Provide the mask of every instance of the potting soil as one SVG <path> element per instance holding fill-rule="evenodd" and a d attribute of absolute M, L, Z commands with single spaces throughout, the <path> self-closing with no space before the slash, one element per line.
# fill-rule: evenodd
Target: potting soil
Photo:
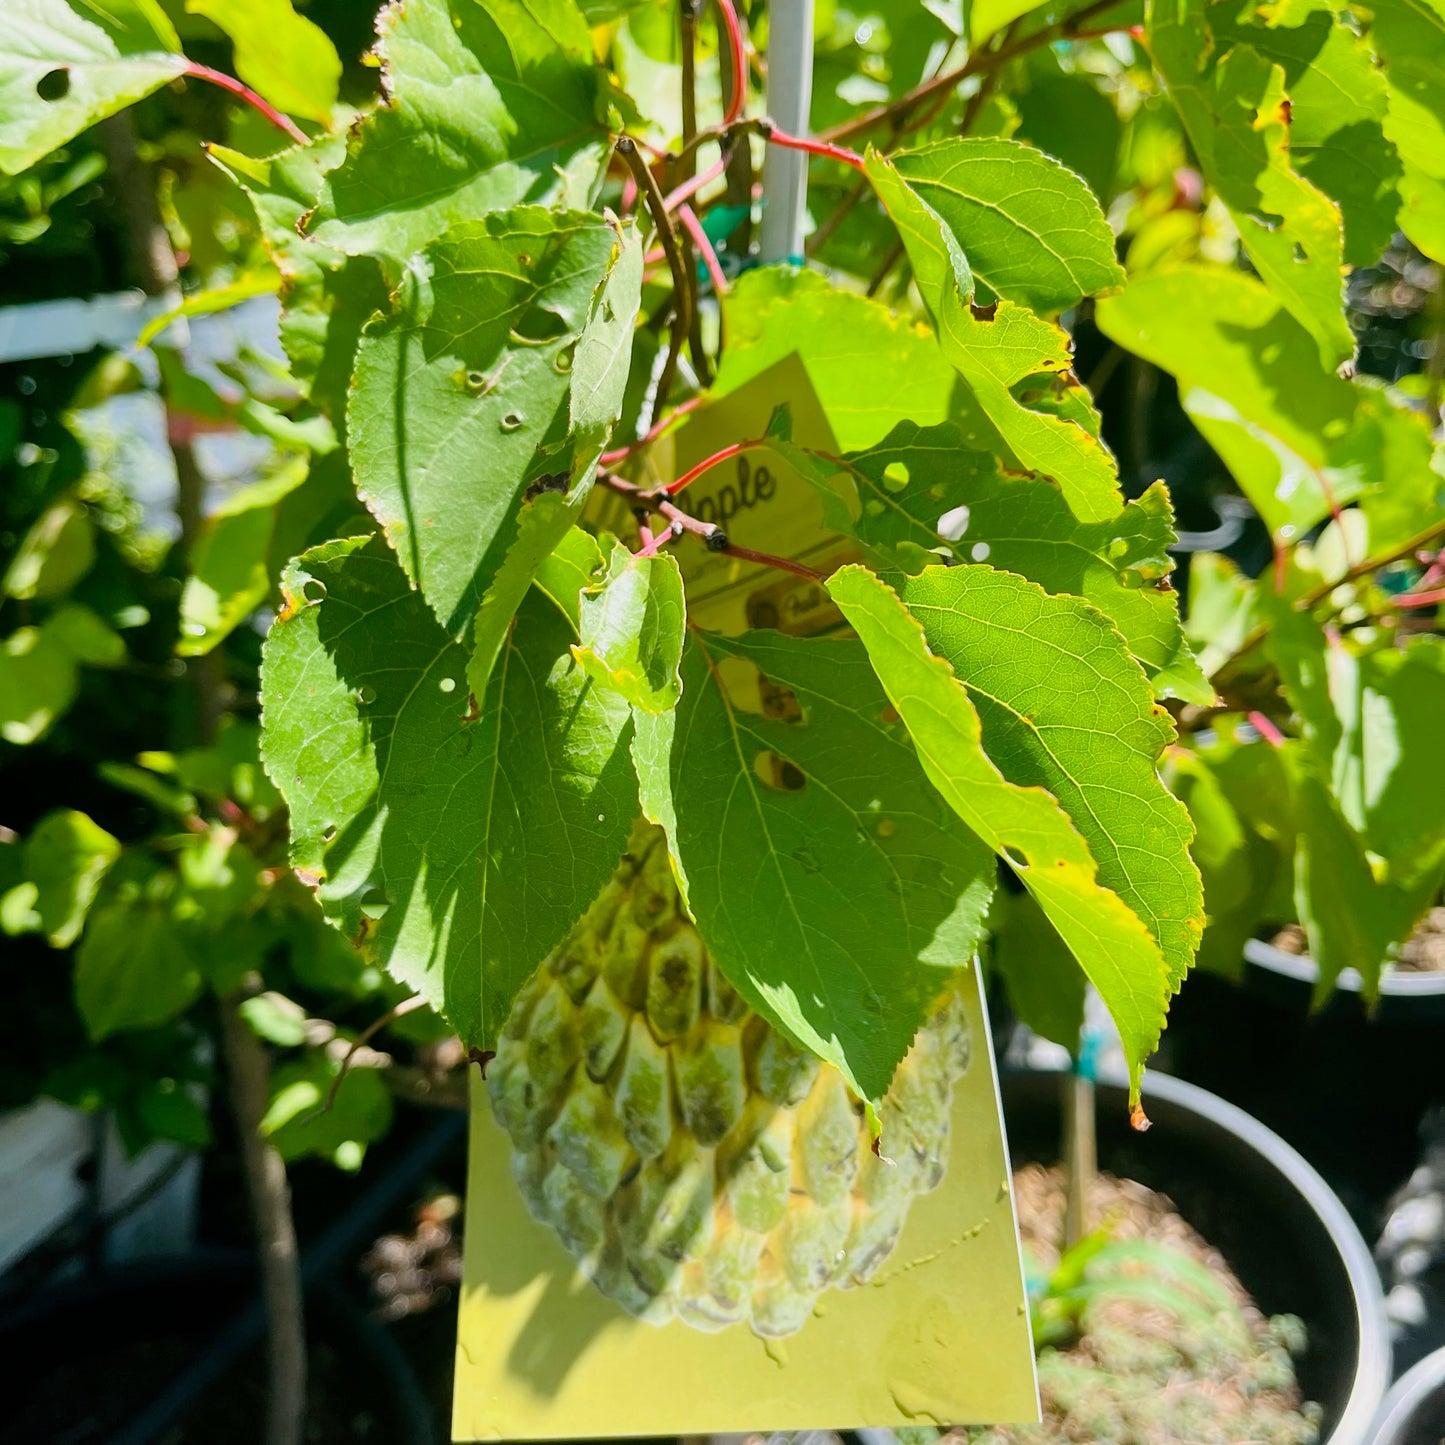
<path fill-rule="evenodd" d="M 1208 1326 L 1186 1321 L 1159 1303 L 1105 1293 L 1084 1308 L 1078 1336 L 1068 1347 L 1045 1347 L 1038 1358 L 1043 1424 L 958 1432 L 953 1438 L 975 1445 L 1038 1445 L 1058 1441 L 1119 1445 L 1229 1445 L 1242 1441 L 1282 1445 L 1312 1445 L 1318 1438 L 1319 1406 L 1303 1401 L 1291 1359 L 1304 1345 L 1303 1325 L 1291 1315 L 1265 1319 L 1222 1257 L 1175 1212 L 1167 1198 L 1135 1182 L 1100 1175 L 1090 1195 L 1089 1223 L 1117 1240 L 1144 1239 L 1163 1245 L 1204 1266 L 1235 1300 L 1238 1310 Z M 1028 1165 L 1014 1174 L 1021 1235 L 1031 1270 L 1047 1277 L 1058 1267 L 1066 1199 L 1063 1169 Z"/>

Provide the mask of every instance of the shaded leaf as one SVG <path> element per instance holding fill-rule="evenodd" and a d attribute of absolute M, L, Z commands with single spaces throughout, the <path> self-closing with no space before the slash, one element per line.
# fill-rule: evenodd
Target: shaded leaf
<path fill-rule="evenodd" d="M 679 672 L 685 628 L 686 610 L 681 572 L 670 553 L 636 558 L 623 545 L 615 543 L 606 574 L 580 596 L 579 640 L 573 654 L 597 684 L 617 690 L 633 707 L 655 713 L 666 711 L 677 704 L 681 688 Z"/>
<path fill-rule="evenodd" d="M 329 126 L 341 74 L 341 62 L 326 31 L 296 12 L 290 0 L 185 0 L 188 13 L 204 15 L 226 33 L 233 43 L 236 74 L 278 109 Z"/>
<path fill-rule="evenodd" d="M 324 175 L 345 157 L 345 135 L 320 136 L 308 146 L 291 149 L 264 161 L 218 145 L 206 147 L 209 157 L 245 190 L 255 210 L 263 242 L 281 277 L 282 312 L 279 333 L 293 376 L 305 394 L 326 410 L 339 429 L 344 423 L 345 400 L 362 325 L 376 312 L 386 309 L 388 297 L 378 264 L 370 257 L 347 257 L 299 234 L 299 223 L 313 209 Z"/>
<path fill-rule="evenodd" d="M 569 391 L 575 349 L 591 315 L 594 294 L 616 259 L 619 233 L 599 216 L 527 208 L 453 227 L 405 277 L 396 314 L 368 329 L 358 352 L 348 422 L 356 486 L 390 538 L 408 574 L 448 629 L 458 632 L 471 620 L 512 545 L 523 494 L 533 481 L 568 491 L 576 479 L 566 447 Z"/>
<path fill-rule="evenodd" d="M 1058 488 L 1043 480 L 1006 476 L 994 455 L 969 450 L 954 423 L 923 429 L 905 421 L 874 448 L 849 454 L 838 464 L 777 444 L 798 469 L 812 479 L 843 472 L 857 487 L 857 512 L 843 527 L 871 547 L 882 565 L 912 571 L 944 549 L 962 562 L 975 561 L 1027 577 L 1051 593 L 1083 596 L 1113 621 L 1161 696 L 1177 696 L 1207 706 L 1214 696 L 1185 642 L 1174 594 L 1156 585 L 1172 571 L 1173 520 L 1166 492 L 1159 483 L 1108 521 L 1084 523 L 1073 514 Z"/>
<path fill-rule="evenodd" d="M 878 1101 L 950 970 L 967 965 L 977 944 L 995 875 L 988 851 L 955 823 L 926 781 L 905 730 L 891 714 L 862 648 L 854 641 L 754 632 L 739 638 L 693 633 L 684 652 L 682 698 L 675 712 L 638 726 L 637 747 L 645 810 L 665 821 L 699 929 L 723 972 L 757 1009 L 796 1040 L 838 1066 L 867 1100 Z"/>
<path fill-rule="evenodd" d="M 100 903 L 91 911 L 76 955 L 74 983 L 77 1006 L 91 1039 L 99 1040 L 113 1033 L 154 1027 L 180 1014 L 199 996 L 204 980 L 197 960 L 166 902 L 119 899 Z"/>
<path fill-rule="evenodd" d="M 1229 210 L 1251 262 L 1273 292 L 1314 339 L 1322 364 L 1331 369 L 1354 354 L 1354 339 L 1343 314 L 1342 235 L 1339 207 L 1292 166 L 1288 138 L 1290 114 L 1283 68 L 1245 43 L 1226 44 L 1212 29 L 1214 17 L 1233 13 L 1223 0 L 1149 0 L 1147 19 L 1149 51 L 1169 90 L 1205 174 Z"/>
<path fill-rule="evenodd" d="M 1217 267 L 1189 266 L 1133 279 L 1122 294 L 1100 300 L 1095 311 L 1099 327 L 1114 341 L 1177 376 L 1185 409 L 1223 459 L 1271 531 L 1285 539 L 1300 535 L 1329 514 L 1331 496 L 1339 505 L 1358 496 L 1369 474 L 1351 459 L 1344 442 L 1351 432 L 1358 403 L 1355 388 L 1320 365 L 1314 339 L 1258 280 Z"/>
<path fill-rule="evenodd" d="M 1066 373 L 1071 365 L 1068 339 L 1060 329 L 1004 299 L 990 318 L 976 316 L 968 303 L 974 287 L 967 263 L 950 232 L 884 158 L 870 154 L 866 170 L 902 237 L 926 306 L 934 317 L 943 356 L 962 375 L 980 409 L 996 429 L 1004 445 L 1024 468 L 1055 480 L 1077 516 L 1090 522 L 1116 515 L 1122 505 L 1113 460 L 1096 436 L 1074 421 L 1024 406 L 1010 390 L 1028 377 Z"/>
<path fill-rule="evenodd" d="M 87 912 L 106 873 L 120 852 L 120 843 L 85 814 L 72 810 L 58 810 L 43 817 L 24 841 L 23 875 L 36 888 L 34 906 L 39 918 L 39 927 L 54 948 L 68 947 L 79 936 Z"/>
<path fill-rule="evenodd" d="M 1073 956 L 1032 895 L 1025 891 L 1014 893 L 1000 890 L 991 915 L 991 960 L 1005 987 L 1008 1001 L 1018 1018 L 1033 1032 L 1077 1053 L 1084 1021 L 1086 978 Z"/>
<path fill-rule="evenodd" d="M 366 1146 L 384 1137 L 391 1125 L 393 1109 L 390 1095 L 377 1069 L 350 1068 L 341 1080 L 330 1109 L 324 1109 L 342 1065 L 321 1050 L 308 1050 L 302 1057 L 281 1065 L 272 1076 L 270 1102 L 259 1128 L 286 1161 L 320 1155 L 344 1170 L 355 1171 L 363 1162 Z"/>
<path fill-rule="evenodd" d="M 90 569 L 95 557 L 95 530 L 87 508 L 75 499 L 63 498 L 44 510 L 25 533 L 5 572 L 0 590 L 10 597 L 25 600 L 61 596 Z"/>
<path fill-rule="evenodd" d="M 637 808 L 629 751 L 630 715 L 622 698 L 592 685 L 567 652 L 572 630 L 540 594 L 525 599 L 479 706 L 469 713 L 464 683 L 468 652 L 442 630 L 380 538 L 323 545 L 290 566 L 283 582 L 287 606 L 266 643 L 263 670 L 265 765 L 291 807 L 292 865 L 319 880 L 318 895 L 329 919 L 447 1017 L 469 1046 L 490 1047 L 518 989 L 599 893 L 622 851 Z M 378 649 L 372 630 L 384 616 L 386 644 Z"/>

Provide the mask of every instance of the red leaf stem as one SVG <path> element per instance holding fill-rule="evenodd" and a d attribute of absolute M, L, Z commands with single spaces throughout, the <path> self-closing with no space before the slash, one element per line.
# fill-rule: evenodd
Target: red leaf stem
<path fill-rule="evenodd" d="M 726 157 L 723 156 L 707 169 L 676 187 L 664 197 L 664 206 L 669 212 L 689 199 L 701 189 L 720 177 L 726 169 Z"/>
<path fill-rule="evenodd" d="M 826 141 L 794 136 L 780 130 L 770 125 L 762 131 L 765 140 L 770 143 L 843 162 L 860 172 L 864 172 L 864 160 L 858 153 Z"/>
<path fill-rule="evenodd" d="M 183 74 L 190 77 L 206 81 L 229 91 L 248 103 L 273 124 L 299 145 L 308 145 L 308 137 L 291 119 L 265 101 L 262 97 L 238 80 L 222 72 L 194 62 L 189 62 Z"/>
<path fill-rule="evenodd" d="M 722 296 L 728 289 L 726 278 L 716 251 L 692 208 L 685 203 L 678 209 L 678 217 L 702 256 L 717 295 Z"/>
<path fill-rule="evenodd" d="M 762 440 L 754 439 L 731 444 L 701 461 L 674 481 L 666 486 L 665 490 L 668 496 L 675 496 L 681 492 L 699 477 L 717 465 L 747 451 L 763 445 Z"/>
<path fill-rule="evenodd" d="M 675 422 L 699 406 L 704 398 L 700 395 L 681 403 L 666 416 L 653 425 L 642 438 L 634 442 L 603 454 L 599 463 L 602 467 L 613 467 L 633 454 L 649 445 Z"/>
<path fill-rule="evenodd" d="M 1259 711 L 1251 711 L 1248 715 L 1248 720 L 1268 743 L 1275 748 L 1283 746 L 1286 740 L 1279 728 L 1267 717 Z"/>
<path fill-rule="evenodd" d="M 718 8 L 726 30 L 731 54 L 733 88 L 724 119 L 724 126 L 731 125 L 741 114 L 745 105 L 747 70 L 743 39 L 737 13 L 732 0 L 717 0 Z"/>

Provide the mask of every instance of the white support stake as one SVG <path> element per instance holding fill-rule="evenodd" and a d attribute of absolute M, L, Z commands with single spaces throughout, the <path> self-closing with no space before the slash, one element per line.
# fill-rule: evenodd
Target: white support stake
<path fill-rule="evenodd" d="M 766 99 L 768 117 L 784 132 L 804 138 L 809 135 L 813 57 L 813 0 L 774 0 L 769 11 Z M 806 206 L 808 154 L 774 145 L 767 148 L 763 173 L 763 204 L 760 237 L 760 259 L 766 264 L 802 257 Z"/>

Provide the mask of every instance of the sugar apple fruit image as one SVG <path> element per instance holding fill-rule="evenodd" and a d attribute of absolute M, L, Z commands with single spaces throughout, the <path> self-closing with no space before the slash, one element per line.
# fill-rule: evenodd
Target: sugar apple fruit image
<path fill-rule="evenodd" d="M 912 1200 L 940 1184 L 948 1158 L 952 1089 L 969 1064 L 970 1031 L 954 978 L 899 1068 L 880 1110 L 882 1157 L 871 1149 L 863 1106 L 837 1069 L 800 1050 L 753 1011 L 714 965 L 678 895 L 661 830 L 639 823 L 620 867 L 587 914 L 518 995 L 486 1075 L 493 1112 L 512 1140 L 512 1173 L 532 1215 L 551 1227 L 598 1288 L 634 1315 L 657 1324 L 676 1317 L 710 1332 L 744 1320 L 762 1337 L 788 1336 L 802 1328 L 824 1290 L 866 1282 L 894 1249 Z"/>

